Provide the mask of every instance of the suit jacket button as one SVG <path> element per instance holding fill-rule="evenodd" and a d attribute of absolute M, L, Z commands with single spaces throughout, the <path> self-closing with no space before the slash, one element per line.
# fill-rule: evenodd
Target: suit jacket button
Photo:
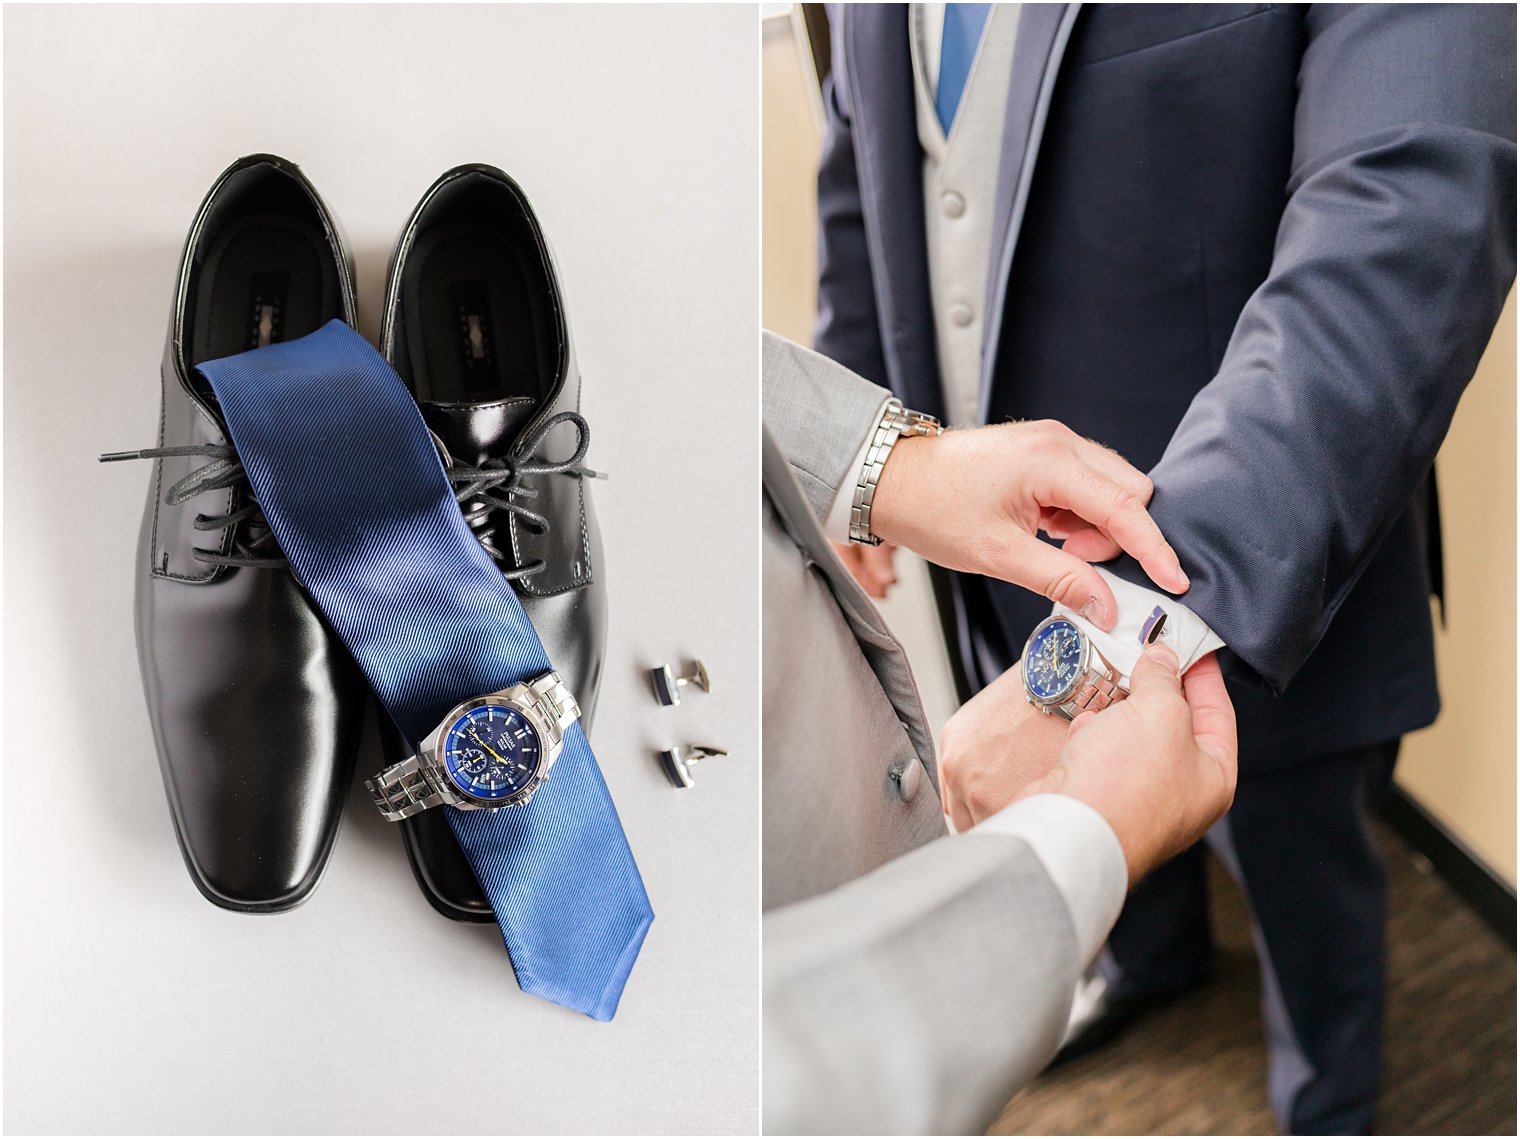
<path fill-rule="evenodd" d="M 904 801 L 909 801 L 916 794 L 922 778 L 922 766 L 916 757 L 907 763 L 898 767 L 894 767 L 891 772 L 891 777 L 897 789 L 900 798 Z"/>
<path fill-rule="evenodd" d="M 955 302 L 950 308 L 950 316 L 953 323 L 958 327 L 966 327 L 970 325 L 974 317 L 974 312 L 970 305 L 964 302 Z"/>
<path fill-rule="evenodd" d="M 941 198 L 941 202 L 944 213 L 951 218 L 960 218 L 965 212 L 966 204 L 964 198 L 956 191 L 946 191 Z"/>

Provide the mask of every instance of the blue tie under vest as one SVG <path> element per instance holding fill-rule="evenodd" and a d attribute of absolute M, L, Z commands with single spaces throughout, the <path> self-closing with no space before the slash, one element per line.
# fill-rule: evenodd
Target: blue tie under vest
<path fill-rule="evenodd" d="M 336 319 L 309 336 L 198 365 L 215 394 L 255 498 L 292 570 L 354 657 L 402 733 L 415 746 L 458 704 L 549 672 L 551 664 L 514 591 L 466 524 L 416 400 L 384 358 L 353 329 Z M 551 775 L 529 803 L 494 811 L 441 808 L 493 907 L 521 990 L 609 1021 L 654 916 L 638 870 L 584 731 L 577 721 L 567 731 Z"/>
<path fill-rule="evenodd" d="M 936 112 L 945 134 L 950 134 L 991 8 L 990 3 L 946 3 L 944 12 L 940 62 L 936 93 Z"/>

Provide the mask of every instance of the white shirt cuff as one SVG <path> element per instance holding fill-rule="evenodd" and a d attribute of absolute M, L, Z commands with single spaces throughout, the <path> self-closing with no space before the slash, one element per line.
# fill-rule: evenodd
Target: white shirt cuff
<path fill-rule="evenodd" d="M 1172 649 L 1178 657 L 1183 672 L 1208 653 L 1223 647 L 1224 643 L 1200 617 L 1171 595 L 1122 579 L 1098 565 L 1098 571 L 1111 587 L 1118 605 L 1117 621 L 1112 631 L 1103 631 L 1077 613 L 1057 603 L 1052 610 L 1069 618 L 1091 637 L 1101 653 L 1121 674 L 1121 682 L 1126 684 L 1144 648 L 1143 634 L 1158 609 L 1165 614 L 1166 620 L 1159 641 Z"/>
<path fill-rule="evenodd" d="M 1013 836 L 1025 840 L 1042 863 L 1070 911 L 1084 969 L 1097 956 L 1121 910 L 1128 885 L 1128 868 L 1119 840 L 1107 820 L 1093 808 L 1073 798 L 1059 794 L 1045 793 L 1022 798 L 968 830 L 966 836 L 985 835 Z"/>
<path fill-rule="evenodd" d="M 867 433 L 852 461 L 846 468 L 846 478 L 837 489 L 824 521 L 824 532 L 829 539 L 838 543 L 848 543 L 854 492 L 858 484 L 874 432 L 891 397 L 884 399 L 871 421 L 872 428 Z"/>

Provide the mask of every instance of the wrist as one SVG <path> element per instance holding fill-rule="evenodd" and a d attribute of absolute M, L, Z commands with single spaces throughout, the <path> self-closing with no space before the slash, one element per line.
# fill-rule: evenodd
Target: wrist
<path fill-rule="evenodd" d="M 904 409 L 900 401 L 893 398 L 887 401 L 869 438 L 864 464 L 859 472 L 851 500 L 849 535 L 851 541 L 869 545 L 879 544 L 884 538 L 877 530 L 876 499 L 883 473 L 904 439 L 939 435 L 943 429 L 938 420 L 930 416 Z M 899 511 L 897 516 L 902 517 L 905 512 Z"/>
<path fill-rule="evenodd" d="M 1140 847 L 1144 844 L 1137 838 L 1137 829 L 1122 810 L 1115 810 L 1110 796 L 1102 792 L 1101 788 L 1086 787 L 1081 779 L 1073 779 L 1071 770 L 1064 761 L 1058 763 L 1046 776 L 1028 786 L 1018 797 L 1017 801 L 1039 795 L 1056 795 L 1078 802 L 1093 812 L 1106 823 L 1116 841 L 1123 859 L 1128 886 L 1132 888 L 1144 874 L 1135 871 L 1150 865 Z"/>
<path fill-rule="evenodd" d="M 911 488 L 921 480 L 927 451 L 933 444 L 933 437 L 907 436 L 898 439 L 887 456 L 878 479 L 871 514 L 871 532 L 882 541 L 903 546 L 902 523 L 913 515 Z"/>

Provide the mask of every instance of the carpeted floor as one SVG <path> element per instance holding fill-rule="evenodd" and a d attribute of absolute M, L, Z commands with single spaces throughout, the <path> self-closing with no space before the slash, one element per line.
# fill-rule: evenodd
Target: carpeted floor
<path fill-rule="evenodd" d="M 1382 1134 L 1516 1134 L 1516 966 L 1515 958 L 1430 869 L 1428 864 L 1385 828 L 1380 836 L 1389 862 L 1392 922 L 1384 1084 L 1377 1127 Z M 1222 868 L 1213 866 L 1214 926 L 1220 949 L 1213 982 L 1139 1025 L 1115 1044 L 1039 1080 L 1009 1103 L 991 1134 L 1275 1134 L 1277 1127 L 1266 1102 L 1257 972 L 1242 900 Z"/>

